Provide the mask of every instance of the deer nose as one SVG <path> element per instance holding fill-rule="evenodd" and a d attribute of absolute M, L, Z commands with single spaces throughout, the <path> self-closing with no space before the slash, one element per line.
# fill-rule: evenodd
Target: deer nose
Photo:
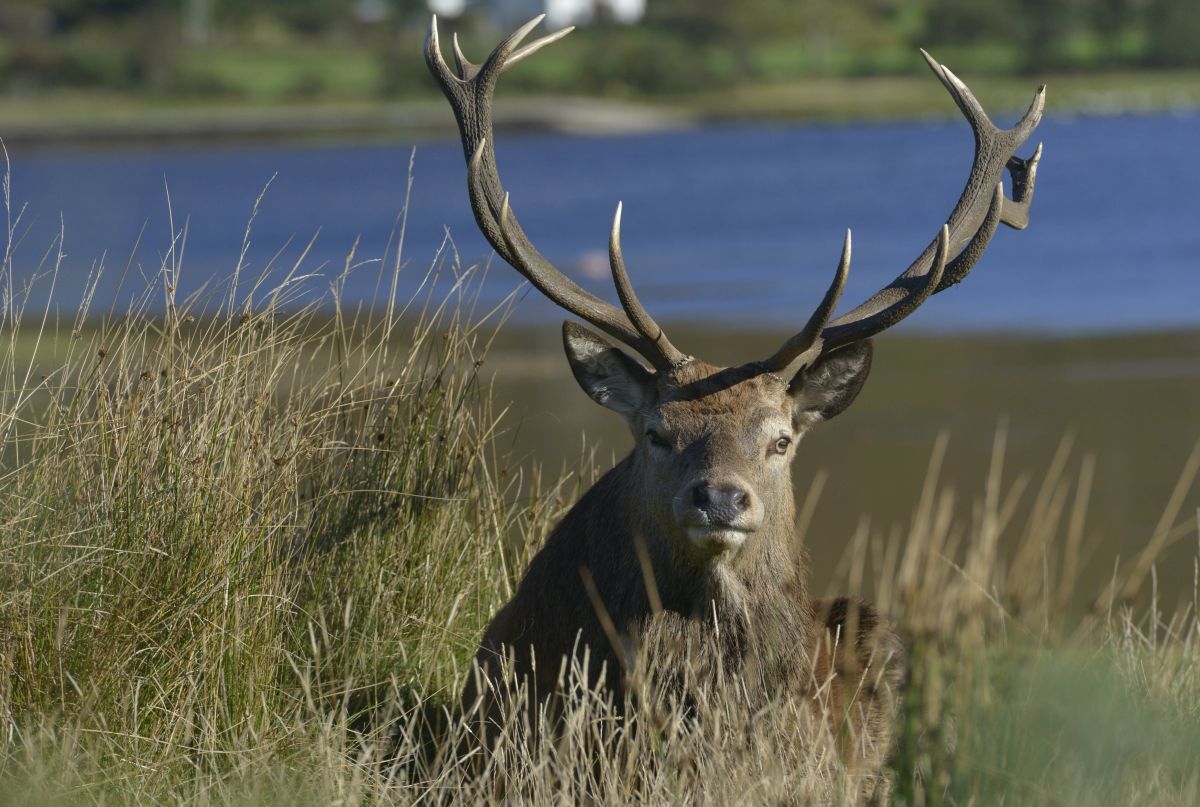
<path fill-rule="evenodd" d="M 692 502 L 696 509 L 708 516 L 709 522 L 714 525 L 731 526 L 749 509 L 751 501 L 749 493 L 744 489 L 730 485 L 715 485 L 701 482 L 692 489 Z"/>

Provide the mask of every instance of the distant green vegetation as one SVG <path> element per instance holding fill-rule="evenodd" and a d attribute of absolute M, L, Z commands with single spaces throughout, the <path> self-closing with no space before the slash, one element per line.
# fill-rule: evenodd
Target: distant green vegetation
<path fill-rule="evenodd" d="M 538 93 L 604 94 L 629 97 L 674 95 L 761 83 L 785 83 L 804 78 L 907 74 L 924 69 L 913 53 L 918 45 L 934 50 L 943 62 L 968 67 L 973 75 L 1200 67 L 1200 4 L 1186 0 L 846 0 L 837 3 L 766 0 L 732 3 L 719 0 L 649 0 L 645 20 L 629 28 L 600 19 L 513 74 L 508 87 Z M 416 58 L 428 18 L 420 0 L 381 0 L 368 17 L 352 12 L 364 5 L 333 0 L 253 0 L 9 0 L 0 14 L 0 91 L 25 95 L 56 88 L 90 88 L 172 98 L 221 98 L 263 102 L 405 98 L 432 94 L 433 88 Z M 467 53 L 481 56 L 504 24 L 475 5 L 469 16 L 448 22 L 461 33 Z"/>

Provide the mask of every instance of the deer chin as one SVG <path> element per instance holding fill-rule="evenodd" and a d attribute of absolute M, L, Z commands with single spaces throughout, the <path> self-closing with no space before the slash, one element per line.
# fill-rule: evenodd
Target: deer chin
<path fill-rule="evenodd" d="M 733 527 L 719 526 L 691 526 L 686 528 L 686 534 L 692 545 L 709 553 L 719 553 L 738 549 L 746 540 L 751 531 Z"/>

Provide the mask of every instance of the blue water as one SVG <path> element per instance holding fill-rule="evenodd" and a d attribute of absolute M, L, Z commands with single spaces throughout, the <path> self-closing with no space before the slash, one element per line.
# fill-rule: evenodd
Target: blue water
<path fill-rule="evenodd" d="M 828 283 L 846 226 L 854 229 L 854 260 L 846 300 L 855 303 L 902 271 L 930 240 L 959 196 L 973 147 L 966 125 L 959 121 L 875 125 L 743 125 L 624 137 L 506 136 L 498 144 L 500 168 L 522 223 L 542 252 L 588 287 L 612 299 L 604 256 L 614 204 L 623 198 L 625 256 L 644 302 L 660 319 L 779 325 L 801 322 Z M 356 264 L 342 295 L 348 302 L 379 300 L 380 275 L 391 276 L 389 247 L 404 200 L 411 144 L 11 153 L 14 203 L 27 205 L 16 262 L 17 279 L 30 276 L 63 222 L 66 255 L 54 295 L 58 309 L 74 311 L 91 270 L 104 259 L 97 305 L 123 304 L 155 274 L 171 242 L 164 182 L 169 189 L 177 229 L 188 223 L 180 290 L 184 294 L 233 271 L 254 200 L 274 175 L 253 226 L 243 277 L 255 277 L 276 256 L 272 278 L 283 277 L 315 233 L 317 238 L 300 271 L 324 274 L 299 286 L 312 295 L 326 288 L 357 239 Z M 1036 133 L 1046 143 L 1030 228 L 1022 233 L 1002 228 L 968 282 L 930 301 L 905 327 L 1070 332 L 1200 326 L 1200 116 L 1165 116 L 1047 119 Z M 450 232 L 463 266 L 486 260 L 490 251 L 469 215 L 461 150 L 456 141 L 417 146 L 399 295 L 408 298 Z M 497 261 L 483 288 L 483 303 L 497 300 L 517 286 L 517 274 Z M 517 317 L 542 320 L 560 315 L 531 294 L 518 307 Z M 144 227 L 144 234 L 122 287 L 122 272 Z"/>

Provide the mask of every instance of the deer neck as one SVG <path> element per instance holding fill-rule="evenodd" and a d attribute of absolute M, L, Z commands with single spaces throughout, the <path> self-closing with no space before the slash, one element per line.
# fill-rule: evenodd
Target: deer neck
<path fill-rule="evenodd" d="M 696 592 L 696 598 L 692 605 L 692 614 L 748 629 L 751 625 L 764 619 L 792 621 L 800 616 L 808 601 L 806 571 L 801 559 L 792 550 L 791 533 L 778 534 L 768 532 L 754 535 L 738 552 L 717 559 L 698 570 L 705 586 Z M 792 604 L 801 609 L 793 611 Z"/>

